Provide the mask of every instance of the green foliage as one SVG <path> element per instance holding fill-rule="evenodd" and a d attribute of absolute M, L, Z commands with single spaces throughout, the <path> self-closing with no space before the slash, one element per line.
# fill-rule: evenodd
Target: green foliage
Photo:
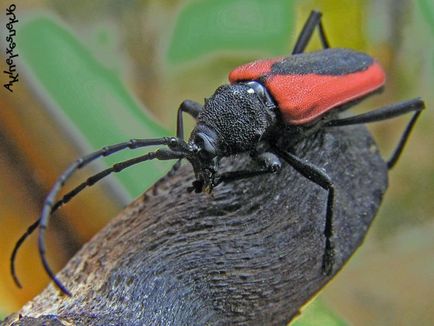
<path fill-rule="evenodd" d="M 39 89 L 48 107 L 52 110 L 53 116 L 59 122 L 69 135 L 75 138 L 75 143 L 87 148 L 92 151 L 109 144 L 125 141 L 131 138 L 151 138 L 160 137 L 167 134 L 137 102 L 122 83 L 117 74 L 104 66 L 79 42 L 75 36 L 53 19 L 47 16 L 42 16 L 31 20 L 21 25 L 18 34 L 18 42 L 20 46 L 20 52 L 35 86 Z M 158 179 L 164 171 L 164 166 L 159 162 L 147 162 L 146 169 L 134 169 L 116 176 L 120 182 L 131 196 L 137 196 Z M 116 155 L 116 159 L 106 159 L 107 164 L 112 164 L 132 156 L 128 153 L 121 153 Z"/>
<path fill-rule="evenodd" d="M 203 55 L 220 51 L 236 50 L 251 51 L 266 50 L 275 55 L 284 53 L 290 39 L 291 26 L 293 26 L 293 13 L 291 1 L 273 0 L 266 1 L 258 0 L 209 0 L 207 1 L 194 1 L 184 7 L 177 18 L 177 22 L 173 34 L 167 56 L 170 62 L 177 63 L 196 59 Z"/>
<path fill-rule="evenodd" d="M 309 303 L 307 307 L 302 311 L 301 316 L 296 319 L 290 326 L 346 326 L 348 325 L 344 320 L 340 318 L 323 304 L 320 300 L 316 300 L 310 303 Z"/>
<path fill-rule="evenodd" d="M 419 0 L 418 2 L 420 7 L 422 10 L 421 11 L 425 19 L 428 23 L 431 29 L 432 34 L 434 34 L 434 2 L 431 1 L 433 0 Z"/>

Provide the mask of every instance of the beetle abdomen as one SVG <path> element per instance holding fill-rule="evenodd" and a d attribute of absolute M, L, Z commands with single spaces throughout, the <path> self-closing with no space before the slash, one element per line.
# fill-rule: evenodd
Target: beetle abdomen
<path fill-rule="evenodd" d="M 385 74 L 379 64 L 371 57 L 365 54 L 346 49 L 327 49 L 321 51 L 294 55 L 289 57 L 255 61 L 241 66 L 233 70 L 229 75 L 230 82 L 235 83 L 243 81 L 256 80 L 265 85 L 268 91 L 274 98 L 286 123 L 297 125 L 312 122 L 334 108 L 369 94 L 382 87 L 385 81 Z"/>

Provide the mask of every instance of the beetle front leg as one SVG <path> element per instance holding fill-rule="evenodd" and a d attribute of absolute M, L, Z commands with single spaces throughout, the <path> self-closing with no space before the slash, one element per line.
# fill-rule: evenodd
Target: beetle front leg
<path fill-rule="evenodd" d="M 200 104 L 191 100 L 184 100 L 180 105 L 177 112 L 177 127 L 176 134 L 178 139 L 184 139 L 184 132 L 183 113 L 187 113 L 195 119 L 196 119 L 199 114 L 204 107 Z M 153 195 L 158 195 L 158 187 L 165 181 L 176 173 L 181 166 L 181 159 L 179 159 L 171 168 L 166 174 L 154 183 L 152 190 Z"/>
<path fill-rule="evenodd" d="M 269 152 L 264 152 L 260 153 L 255 153 L 253 158 L 262 168 L 255 170 L 247 170 L 231 171 L 223 173 L 219 176 L 215 184 L 215 186 L 221 183 L 226 183 L 238 180 L 254 177 L 261 175 L 273 173 L 277 173 L 281 168 L 281 161 L 277 155 L 273 153 Z"/>
<path fill-rule="evenodd" d="M 202 105 L 196 102 L 189 100 L 184 100 L 181 104 L 178 109 L 177 116 L 177 137 L 182 139 L 184 138 L 183 113 L 187 113 L 191 116 L 196 119 L 199 114 L 202 110 L 203 109 Z"/>

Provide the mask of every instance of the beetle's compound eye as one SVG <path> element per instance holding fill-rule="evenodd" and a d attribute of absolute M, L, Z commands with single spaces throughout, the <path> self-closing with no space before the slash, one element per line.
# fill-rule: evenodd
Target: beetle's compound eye
<path fill-rule="evenodd" d="M 199 155 L 203 158 L 209 159 L 214 157 L 215 155 L 216 157 L 216 150 L 214 145 L 214 141 L 211 136 L 207 134 L 202 132 L 200 132 L 195 135 L 194 142 L 196 144 L 199 149 Z"/>
<path fill-rule="evenodd" d="M 195 138 L 195 142 L 197 145 L 198 150 L 197 152 L 199 157 L 203 160 L 210 160 L 216 156 L 215 149 L 213 145 L 212 147 L 210 140 L 202 134 L 197 134 Z"/>

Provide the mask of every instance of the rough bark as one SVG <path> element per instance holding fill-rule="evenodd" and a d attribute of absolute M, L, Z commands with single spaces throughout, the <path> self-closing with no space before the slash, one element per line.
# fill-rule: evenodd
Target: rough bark
<path fill-rule="evenodd" d="M 59 325 L 68 323 L 82 325 L 284 325 L 296 315 L 302 305 L 325 285 L 330 279 L 321 273 L 321 262 L 325 242 L 323 233 L 327 192 L 284 164 L 283 170 L 277 175 L 262 176 L 217 187 L 212 195 L 188 193 L 186 189 L 194 179 L 190 165 L 184 166 L 178 174 L 163 185 L 155 197 L 150 190 L 133 202 L 74 256 L 60 274 L 60 278 L 73 294 L 71 298 L 63 296 L 51 285 L 22 308 L 20 321 L 17 314 L 9 318 L 8 322 L 23 325 Z M 376 213 L 387 185 L 387 169 L 369 134 L 363 126 L 329 129 L 299 144 L 294 150 L 298 155 L 322 167 L 333 179 L 336 189 L 334 230 L 337 256 L 337 272 L 361 243 Z M 249 161 L 247 157 L 239 156 L 224 161 L 223 169 L 245 168 Z"/>

